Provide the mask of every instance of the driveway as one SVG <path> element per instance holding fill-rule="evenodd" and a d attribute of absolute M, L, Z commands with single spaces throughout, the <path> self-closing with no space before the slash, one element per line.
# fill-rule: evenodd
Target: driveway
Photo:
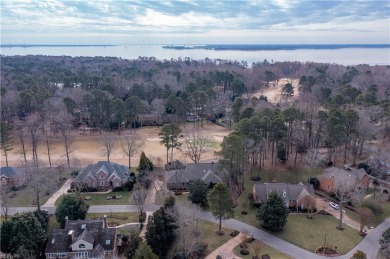
<path fill-rule="evenodd" d="M 70 189 L 71 186 L 71 182 L 74 180 L 72 179 L 68 179 L 59 190 L 58 190 L 54 193 L 53 194 L 44 205 L 41 206 L 44 207 L 54 207 L 55 205 L 56 200 L 64 194 L 66 194 L 68 189 Z"/>
<path fill-rule="evenodd" d="M 339 210 L 336 210 L 331 207 L 330 207 L 329 203 L 330 202 L 325 199 L 321 198 L 316 198 L 316 207 L 321 210 L 323 210 L 329 213 L 335 217 L 335 218 L 340 219 L 340 214 Z M 343 220 L 342 218 L 343 223 L 357 230 L 360 230 L 360 223 L 352 219 L 345 213 L 343 213 Z M 368 232 L 372 230 L 366 227 L 365 226 L 364 230 L 366 233 L 370 233 Z"/>

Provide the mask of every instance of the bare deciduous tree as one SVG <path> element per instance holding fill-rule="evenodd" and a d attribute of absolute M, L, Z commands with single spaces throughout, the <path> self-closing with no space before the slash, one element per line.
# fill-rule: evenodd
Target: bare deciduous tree
<path fill-rule="evenodd" d="M 24 163 L 27 163 L 27 152 L 25 142 L 25 132 L 23 127 L 23 123 L 22 122 L 18 120 L 15 124 L 15 130 L 16 134 L 20 141 L 21 145 L 21 152 L 23 156 L 24 159 Z"/>
<path fill-rule="evenodd" d="M 360 222 L 360 233 L 364 233 L 363 231 L 365 226 L 367 226 L 373 218 L 374 216 L 372 212 L 369 208 L 361 207 L 356 210 L 359 216 Z"/>
<path fill-rule="evenodd" d="M 70 154 L 74 152 L 75 151 L 74 146 L 74 144 L 76 140 L 76 136 L 73 131 L 72 117 L 66 112 L 60 112 L 54 119 L 53 123 L 53 127 L 55 132 L 60 132 L 61 134 L 62 142 L 65 149 L 65 153 L 67 160 L 68 167 L 70 167 Z"/>
<path fill-rule="evenodd" d="M 52 167 L 51 158 L 51 152 L 52 144 L 53 140 L 51 134 L 50 135 L 50 130 L 47 128 L 44 129 L 45 135 L 46 146 L 48 158 L 49 163 L 49 167 Z"/>
<path fill-rule="evenodd" d="M 339 200 L 339 208 L 340 216 L 338 229 L 341 230 L 343 229 L 342 223 L 343 211 L 343 203 L 345 203 L 351 195 L 352 194 L 356 187 L 356 182 L 355 178 L 350 174 L 348 173 L 338 174 L 335 176 L 334 185 L 334 191 Z"/>
<path fill-rule="evenodd" d="M 8 218 L 8 213 L 10 205 L 10 201 L 11 189 L 7 186 L 3 186 L 0 191 L 1 207 L 5 220 L 9 219 Z"/>
<path fill-rule="evenodd" d="M 39 169 L 32 170 L 32 176 L 30 181 L 29 184 L 34 192 L 37 209 L 40 210 L 41 208 L 41 200 L 43 196 L 47 195 L 51 191 L 57 187 L 57 180 L 52 177 L 50 172 L 46 170 L 37 168 Z"/>
<path fill-rule="evenodd" d="M 132 197 L 132 204 L 136 205 L 139 211 L 140 215 L 142 215 L 144 210 L 145 202 L 147 195 L 147 189 L 146 189 L 143 187 L 141 187 L 133 192 Z"/>
<path fill-rule="evenodd" d="M 112 136 L 108 135 L 104 136 L 103 135 L 102 141 L 104 148 L 104 153 L 107 157 L 107 160 L 110 161 L 110 157 L 114 150 L 115 150 L 117 143 L 116 138 Z"/>
<path fill-rule="evenodd" d="M 144 144 L 143 140 L 135 133 L 132 133 L 134 134 L 123 136 L 121 139 L 121 145 L 122 149 L 124 152 L 128 157 L 128 163 L 129 163 L 128 167 L 131 168 L 131 157 L 138 153 Z"/>
<path fill-rule="evenodd" d="M 29 116 L 27 120 L 26 125 L 30 134 L 31 139 L 32 155 L 32 159 L 36 168 L 38 165 L 38 155 L 37 151 L 38 147 L 38 143 L 41 137 L 39 132 L 42 128 L 42 122 L 40 116 L 37 114 L 33 114 Z"/>
<path fill-rule="evenodd" d="M 184 150 L 185 155 L 189 157 L 193 162 L 198 163 L 200 162 L 202 155 L 206 152 L 207 148 L 206 146 L 210 141 L 209 137 L 205 135 L 203 135 L 199 130 L 195 130 L 185 136 L 185 142 L 184 140 L 185 145 Z"/>

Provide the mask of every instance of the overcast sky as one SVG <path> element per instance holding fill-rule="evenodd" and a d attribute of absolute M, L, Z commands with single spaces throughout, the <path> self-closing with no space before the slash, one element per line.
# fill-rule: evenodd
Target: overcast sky
<path fill-rule="evenodd" d="M 8 44 L 184 44 L 233 43 L 250 44 L 283 43 L 390 43 L 390 0 L 377 1 L 373 0 L 358 1 L 348 0 L 341 1 L 327 0 L 304 1 L 290 0 L 206 1 L 183 0 L 179 1 L 123 1 L 117 0 L 107 1 L 63 0 L 33 1 L 1 0 L 1 44 Z"/>

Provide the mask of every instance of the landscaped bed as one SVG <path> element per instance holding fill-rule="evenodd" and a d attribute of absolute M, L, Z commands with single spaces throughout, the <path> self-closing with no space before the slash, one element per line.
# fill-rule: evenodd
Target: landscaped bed
<path fill-rule="evenodd" d="M 287 255 L 276 249 L 263 243 L 261 245 L 261 250 L 259 254 L 259 258 L 261 258 L 261 255 L 267 254 L 271 257 L 269 258 L 287 259 L 292 258 Z M 253 243 L 249 243 L 248 246 L 248 248 L 246 250 L 250 253 L 247 255 L 243 255 L 239 252 L 243 249 L 239 246 L 241 245 L 237 245 L 233 250 L 234 254 L 239 257 L 245 259 L 252 259 L 253 256 L 255 256 L 253 249 Z"/>

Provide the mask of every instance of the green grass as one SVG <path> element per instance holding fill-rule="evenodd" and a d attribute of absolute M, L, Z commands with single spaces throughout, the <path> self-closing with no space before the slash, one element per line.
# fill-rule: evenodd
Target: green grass
<path fill-rule="evenodd" d="M 206 255 L 210 254 L 213 251 L 231 239 L 231 236 L 229 234 L 233 231 L 230 229 L 222 227 L 222 232 L 223 230 L 225 234 L 223 236 L 219 236 L 215 233 L 218 229 L 218 224 L 217 224 L 202 220 L 199 220 L 199 230 L 200 232 L 199 241 L 204 242 L 208 244 L 208 246 L 206 250 Z M 178 247 L 179 249 L 179 244 L 181 243 L 180 238 L 179 236 L 174 242 L 169 252 L 168 253 L 167 258 L 172 258 L 177 252 Z"/>
<path fill-rule="evenodd" d="M 80 194 L 81 196 L 87 204 L 92 205 L 128 205 L 130 202 L 132 192 L 124 191 L 120 191 L 122 192 L 116 192 L 104 193 L 102 194 L 90 192 L 86 193 L 82 193 Z M 107 200 L 107 196 L 113 196 L 113 195 L 117 196 L 121 195 L 123 197 L 120 199 L 115 199 Z M 58 205 L 62 199 L 62 197 L 61 197 L 60 198 L 59 197 L 54 205 Z M 85 197 L 88 196 L 92 198 L 89 200 L 85 200 L 84 197 Z"/>
<path fill-rule="evenodd" d="M 261 255 L 267 254 L 271 257 L 269 258 L 278 259 L 288 259 L 292 258 L 278 250 L 274 248 L 263 243 L 261 245 L 261 250 L 259 256 L 261 259 Z M 253 257 L 255 255 L 252 247 L 253 245 L 253 243 L 249 243 L 251 244 L 248 244 L 248 249 L 247 249 L 250 253 L 247 255 L 241 255 L 240 253 L 241 249 L 239 245 L 237 246 L 233 249 L 233 253 L 237 256 L 238 256 L 244 259 L 252 259 L 252 255 Z"/>
<path fill-rule="evenodd" d="M 367 225 L 375 227 L 382 223 L 386 218 L 390 217 L 390 202 L 388 201 L 384 201 L 386 202 L 381 202 L 380 204 L 383 210 L 383 213 L 374 217 L 373 220 Z M 360 221 L 359 215 L 356 212 L 346 209 L 346 214 L 352 219 L 358 222 Z M 371 198 L 370 196 L 369 200 L 373 200 L 372 196 Z"/>
<path fill-rule="evenodd" d="M 358 235 L 358 231 L 344 224 L 345 229 L 341 231 L 335 228 L 338 224 L 338 220 L 331 216 L 314 214 L 312 219 L 307 219 L 306 215 L 290 214 L 288 217 L 288 221 L 283 231 L 281 232 L 272 232 L 272 234 L 280 238 L 305 249 L 309 251 L 314 252 L 316 248 L 324 244 L 325 233 L 327 236 L 327 244 L 332 247 L 337 246 L 340 253 L 344 254 L 348 252 L 362 240 L 362 237 Z"/>
<path fill-rule="evenodd" d="M 11 191 L 12 198 L 10 198 L 10 206 L 17 207 L 37 206 L 32 203 L 35 199 L 36 195 L 31 185 L 28 184 L 31 183 L 27 180 L 26 184 L 27 184 L 26 188 L 19 190 L 15 191 Z M 46 168 L 45 170 L 49 171 L 53 175 L 52 179 L 54 179 L 56 183 L 53 183 L 53 188 L 48 188 L 47 192 L 41 197 L 40 202 L 41 206 L 48 201 L 51 195 L 59 189 L 70 176 L 68 172 L 63 172 L 61 175 L 57 169 L 53 168 Z M 59 180 L 60 176 L 63 178 L 61 181 Z M 39 171 L 35 173 L 41 173 Z"/>
<path fill-rule="evenodd" d="M 47 230 L 47 234 L 49 234 L 52 230 L 56 229 L 60 229 L 61 227 L 60 228 L 60 223 L 58 223 L 55 216 L 53 215 L 49 217 L 49 220 Z"/>
<path fill-rule="evenodd" d="M 138 219 L 139 213 L 137 212 L 124 212 L 120 213 L 118 212 L 114 213 L 108 212 L 110 213 L 89 213 L 86 215 L 86 219 L 93 218 L 103 218 L 105 214 L 107 217 L 107 223 L 116 223 L 119 225 L 134 222 L 138 223 Z M 116 216 L 123 217 L 127 217 L 127 219 L 119 219 L 114 217 Z"/>

